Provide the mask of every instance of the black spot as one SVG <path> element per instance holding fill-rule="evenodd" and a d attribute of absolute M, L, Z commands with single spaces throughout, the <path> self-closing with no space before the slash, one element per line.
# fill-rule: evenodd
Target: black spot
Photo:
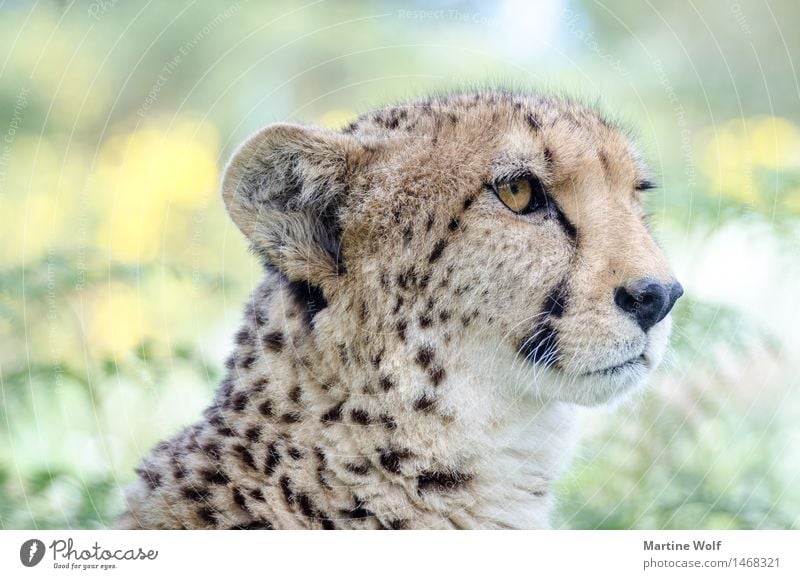
<path fill-rule="evenodd" d="M 232 397 L 231 402 L 231 406 L 234 411 L 239 412 L 244 410 L 249 400 L 248 393 L 245 391 L 241 391 Z"/>
<path fill-rule="evenodd" d="M 243 327 L 236 333 L 235 340 L 238 345 L 251 345 L 253 342 L 253 337 L 251 332 L 248 327 Z"/>
<path fill-rule="evenodd" d="M 413 230 L 411 226 L 409 225 L 404 229 L 403 234 L 403 242 L 405 246 L 409 245 L 413 238 Z"/>
<path fill-rule="evenodd" d="M 296 387 L 292 389 L 289 393 L 289 399 L 296 404 L 300 402 L 300 400 L 302 393 L 300 386 L 296 386 Z"/>
<path fill-rule="evenodd" d="M 226 485 L 230 483 L 230 479 L 227 474 L 223 471 L 218 469 L 217 470 L 208 469 L 200 471 L 200 475 L 204 480 L 210 484 L 221 485 Z"/>
<path fill-rule="evenodd" d="M 537 326 L 532 334 L 524 339 L 518 349 L 518 352 L 533 363 L 539 363 L 546 367 L 554 365 L 556 361 L 557 353 L 557 332 L 548 322 Z"/>
<path fill-rule="evenodd" d="M 567 304 L 567 298 L 568 296 L 565 282 L 562 280 L 547 297 L 545 301 L 544 310 L 549 315 L 556 317 L 562 317 Z"/>
<path fill-rule="evenodd" d="M 398 313 L 404 302 L 404 298 L 402 296 L 398 296 L 397 301 L 393 309 L 392 314 L 395 315 Z"/>
<path fill-rule="evenodd" d="M 256 356 L 252 354 L 248 354 L 242 358 L 240 362 L 240 366 L 245 369 L 251 369 L 256 360 Z"/>
<path fill-rule="evenodd" d="M 350 414 L 351 420 L 355 423 L 362 425 L 369 425 L 371 422 L 371 418 L 369 414 L 365 410 L 361 409 L 353 409 Z"/>
<path fill-rule="evenodd" d="M 287 475 L 285 475 L 280 478 L 279 483 L 282 492 L 285 500 L 288 505 L 293 505 L 295 499 L 293 491 L 291 487 L 291 481 Z"/>
<path fill-rule="evenodd" d="M 635 186 L 635 191 L 646 191 L 655 189 L 657 186 L 656 184 L 648 180 L 642 180 L 637 182 Z"/>
<path fill-rule="evenodd" d="M 273 408 L 272 404 L 270 400 L 264 400 L 258 407 L 259 412 L 266 417 L 271 417 L 273 414 Z"/>
<path fill-rule="evenodd" d="M 470 207 L 473 203 L 476 197 L 472 196 L 466 199 L 463 203 L 463 209 L 466 210 L 470 208 Z"/>
<path fill-rule="evenodd" d="M 255 520 L 245 523 L 238 524 L 230 528 L 230 530 L 273 530 L 274 528 L 272 524 L 268 521 L 264 519 Z"/>
<path fill-rule="evenodd" d="M 471 479 L 471 475 L 453 471 L 442 472 L 436 471 L 424 471 L 418 475 L 417 481 L 419 495 L 426 491 L 445 492 L 453 491 L 460 488 Z"/>
<path fill-rule="evenodd" d="M 528 124 L 531 129 L 535 132 L 540 131 L 542 127 L 541 123 L 534 113 L 528 112 L 525 117 Z"/>
<path fill-rule="evenodd" d="M 303 308 L 304 315 L 304 319 L 307 325 L 311 325 L 312 322 L 317 313 L 327 307 L 328 303 L 322 292 L 321 288 L 306 281 L 290 281 L 286 286 L 299 306 Z"/>
<path fill-rule="evenodd" d="M 380 454 L 380 465 L 387 471 L 394 474 L 400 474 L 400 461 L 410 455 L 404 451 L 398 451 L 388 448 L 377 449 Z"/>
<path fill-rule="evenodd" d="M 314 507 L 309 497 L 304 493 L 297 493 L 297 502 L 299 506 L 300 511 L 302 515 L 308 518 L 315 518 L 316 515 Z"/>
<path fill-rule="evenodd" d="M 430 231 L 432 229 L 434 222 L 434 217 L 433 215 L 429 215 L 429 216 L 426 223 L 426 231 Z"/>
<path fill-rule="evenodd" d="M 235 355 L 231 355 L 226 359 L 225 363 L 225 367 L 230 370 L 234 369 L 236 364 L 236 360 Z"/>
<path fill-rule="evenodd" d="M 234 487 L 232 490 L 232 496 L 234 501 L 240 509 L 247 511 L 246 500 L 244 496 L 239 489 Z"/>
<path fill-rule="evenodd" d="M 260 426 L 252 426 L 245 431 L 245 437 L 251 442 L 258 442 L 260 438 L 262 430 Z"/>
<path fill-rule="evenodd" d="M 150 489 L 154 489 L 160 486 L 162 482 L 161 474 L 155 471 L 148 469 L 141 468 L 137 468 L 135 472 L 148 486 Z"/>
<path fill-rule="evenodd" d="M 434 358 L 435 354 L 435 350 L 428 346 L 422 346 L 417 353 L 415 360 L 420 366 L 424 368 L 428 368 L 432 362 Z"/>
<path fill-rule="evenodd" d="M 277 447 L 277 444 L 273 442 L 268 446 L 265 460 L 264 469 L 265 474 L 269 476 L 273 474 L 276 468 L 281 462 L 281 455 Z"/>
<path fill-rule="evenodd" d="M 359 464 L 345 462 L 343 466 L 347 470 L 352 473 L 363 476 L 369 473 L 370 469 L 370 463 L 366 462 Z"/>
<path fill-rule="evenodd" d="M 386 429 L 390 430 L 394 430 L 396 427 L 396 423 L 395 419 L 391 416 L 387 414 L 380 414 L 379 419 Z"/>
<path fill-rule="evenodd" d="M 254 460 L 252 454 L 249 449 L 242 445 L 238 444 L 233 446 L 232 450 L 238 455 L 243 463 L 247 466 L 252 469 L 256 469 L 255 461 Z"/>
<path fill-rule="evenodd" d="M 419 318 L 419 324 L 421 328 L 426 328 L 430 327 L 432 323 L 432 319 L 428 316 L 424 315 Z"/>
<path fill-rule="evenodd" d="M 365 507 L 365 503 L 360 499 L 354 496 L 354 508 L 339 511 L 342 515 L 352 519 L 363 519 L 371 517 L 376 514 Z"/>
<path fill-rule="evenodd" d="M 395 530 L 404 530 L 408 528 L 408 521 L 403 519 L 395 519 L 388 522 L 390 529 Z"/>
<path fill-rule="evenodd" d="M 268 333 L 262 337 L 262 341 L 265 347 L 272 351 L 276 352 L 280 352 L 283 348 L 284 344 L 284 336 L 282 332 L 278 331 L 274 332 Z"/>
<path fill-rule="evenodd" d="M 280 418 L 281 422 L 288 424 L 292 424 L 296 423 L 301 422 L 302 418 L 301 414 L 297 412 L 284 413 Z"/>
<path fill-rule="evenodd" d="M 214 512 L 209 508 L 203 507 L 205 508 L 198 509 L 196 513 L 199 518 L 204 522 L 210 525 L 216 526 L 217 520 Z"/>
<path fill-rule="evenodd" d="M 424 394 L 416 399 L 414 405 L 414 410 L 426 412 L 432 408 L 435 403 L 435 399 Z"/>
<path fill-rule="evenodd" d="M 428 263 L 433 263 L 438 260 L 441 256 L 445 248 L 447 243 L 444 239 L 440 239 L 435 245 L 433 249 L 428 258 Z"/>
<path fill-rule="evenodd" d="M 341 413 L 342 407 L 344 403 L 342 402 L 332 408 L 322 415 L 321 420 L 325 424 L 329 423 L 340 422 L 341 420 Z"/>
<path fill-rule="evenodd" d="M 453 218 L 452 218 L 448 225 L 448 229 L 451 231 L 455 231 L 459 226 L 459 219 L 455 217 Z"/>
<path fill-rule="evenodd" d="M 221 427 L 217 429 L 217 433 L 221 436 L 226 437 L 234 437 L 236 434 L 232 429 L 226 426 L 225 427 Z"/>
<path fill-rule="evenodd" d="M 296 447 L 291 447 L 287 450 L 287 454 L 294 460 L 298 460 L 304 457 L 304 452 L 300 449 Z"/>
<path fill-rule="evenodd" d="M 262 491 L 259 489 L 253 489 L 249 491 L 249 495 L 255 500 L 256 500 L 260 502 L 265 502 L 265 498 Z"/>
<path fill-rule="evenodd" d="M 385 350 L 385 348 L 382 348 L 380 352 L 371 359 L 372 366 L 376 369 L 378 369 L 382 360 Z"/>
<path fill-rule="evenodd" d="M 450 318 L 451 314 L 450 312 L 446 310 L 442 310 L 439 315 L 440 321 L 445 322 L 447 322 Z"/>
<path fill-rule="evenodd" d="M 383 391 L 387 392 L 393 388 L 394 388 L 395 384 L 391 377 L 387 376 L 382 376 L 380 379 L 380 385 Z"/>
<path fill-rule="evenodd" d="M 404 320 L 399 320 L 396 325 L 396 330 L 399 337 L 402 342 L 406 342 L 406 336 L 407 322 Z"/>
<path fill-rule="evenodd" d="M 208 458 L 214 461 L 218 461 L 220 457 L 220 450 L 219 445 L 213 442 L 209 442 L 202 446 L 202 450 Z"/>
<path fill-rule="evenodd" d="M 207 500 L 210 496 L 210 491 L 206 488 L 200 488 L 192 486 L 193 487 L 183 487 L 182 492 L 183 496 L 190 501 L 199 502 Z"/>
<path fill-rule="evenodd" d="M 428 374 L 432 384 L 435 386 L 439 386 L 444 379 L 446 374 L 445 370 L 440 366 L 436 366 L 429 369 Z"/>

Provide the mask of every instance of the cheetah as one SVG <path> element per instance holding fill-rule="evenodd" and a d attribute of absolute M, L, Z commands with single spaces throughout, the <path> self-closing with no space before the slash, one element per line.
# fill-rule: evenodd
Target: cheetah
<path fill-rule="evenodd" d="M 628 135 L 591 108 L 565 99 L 484 89 L 390 106 L 363 116 L 340 131 L 290 124 L 270 124 L 238 148 L 224 171 L 222 194 L 228 213 L 265 265 L 265 277 L 246 303 L 244 319 L 216 396 L 199 421 L 157 446 L 137 469 L 138 479 L 126 492 L 127 509 L 117 522 L 120 528 L 171 529 L 547 529 L 555 503 L 553 484 L 565 469 L 575 444 L 577 406 L 597 406 L 630 396 L 660 361 L 670 334 L 669 312 L 683 291 L 648 229 L 642 198 L 653 185 L 648 169 Z"/>

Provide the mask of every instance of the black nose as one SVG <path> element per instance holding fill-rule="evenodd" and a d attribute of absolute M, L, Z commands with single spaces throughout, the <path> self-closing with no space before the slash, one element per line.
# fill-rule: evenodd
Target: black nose
<path fill-rule="evenodd" d="M 622 287 L 616 288 L 614 292 L 614 301 L 623 311 L 633 317 L 641 328 L 645 332 L 664 318 L 670 311 L 678 298 L 682 296 L 684 291 L 680 283 L 676 282 L 667 284 L 650 279 L 642 279 Z"/>

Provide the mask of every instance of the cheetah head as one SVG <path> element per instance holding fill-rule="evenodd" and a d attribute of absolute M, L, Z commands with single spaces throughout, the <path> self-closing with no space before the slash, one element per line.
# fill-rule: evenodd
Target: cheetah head
<path fill-rule="evenodd" d="M 651 186 L 647 170 L 628 137 L 589 108 L 556 99 L 486 92 L 393 106 L 362 117 L 341 132 L 288 124 L 271 125 L 251 138 L 235 154 L 226 171 L 222 193 L 232 218 L 266 260 L 288 278 L 318 286 L 328 304 L 340 304 L 339 313 L 362 327 L 364 344 L 373 336 L 393 334 L 406 344 L 442 340 L 462 352 L 462 359 L 496 376 L 496 381 L 541 399 L 596 405 L 632 392 L 661 360 L 670 332 L 669 311 L 683 291 L 648 230 L 642 196 Z"/>

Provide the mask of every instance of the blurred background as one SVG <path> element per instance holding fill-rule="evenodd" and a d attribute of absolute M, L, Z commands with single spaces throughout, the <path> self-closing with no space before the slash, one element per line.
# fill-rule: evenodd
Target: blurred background
<path fill-rule="evenodd" d="M 427 93 L 493 83 L 573 95 L 598 106 L 635 132 L 661 186 L 649 196 L 654 228 L 688 293 L 677 306 L 673 347 L 649 390 L 623 408 L 585 412 L 586 441 L 559 489 L 558 528 L 800 528 L 800 304 L 800 83 L 793 58 L 800 56 L 800 4 L 792 0 L 661 2 L 570 0 L 471 2 L 218 2 L 4 1 L 0 9 L 0 528 L 104 528 L 121 509 L 123 486 L 132 480 L 133 467 L 154 443 L 196 418 L 212 397 L 246 294 L 261 278 L 261 269 L 226 216 L 218 193 L 220 171 L 230 153 L 249 133 L 272 121 L 297 120 L 336 128 L 375 106 Z"/>

